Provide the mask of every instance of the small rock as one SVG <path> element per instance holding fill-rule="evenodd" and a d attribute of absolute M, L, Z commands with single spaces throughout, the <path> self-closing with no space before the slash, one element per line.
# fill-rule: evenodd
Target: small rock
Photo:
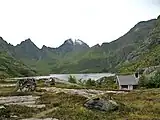
<path fill-rule="evenodd" d="M 18 116 L 14 115 L 12 115 L 11 118 L 18 118 Z"/>
<path fill-rule="evenodd" d="M 91 99 L 87 101 L 84 105 L 86 108 L 99 110 L 102 111 L 113 111 L 117 110 L 119 105 L 114 101 L 112 100 L 105 100 L 98 98 L 94 99 Z"/>
<path fill-rule="evenodd" d="M 0 109 L 7 109 L 3 106 L 4 105 L 0 106 Z"/>

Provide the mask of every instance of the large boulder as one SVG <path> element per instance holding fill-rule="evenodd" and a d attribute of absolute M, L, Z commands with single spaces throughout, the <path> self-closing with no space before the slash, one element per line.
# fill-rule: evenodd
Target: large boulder
<path fill-rule="evenodd" d="M 36 80 L 34 78 L 28 79 L 30 78 L 26 79 L 22 79 L 18 80 L 16 87 L 17 91 L 29 92 L 37 90 L 36 89 Z"/>
<path fill-rule="evenodd" d="M 106 112 L 110 111 L 114 111 L 117 110 L 119 106 L 115 101 L 111 100 L 105 100 L 98 98 L 94 99 L 91 99 L 87 101 L 84 105 L 86 108 L 99 110 L 102 111 L 108 111 Z"/>

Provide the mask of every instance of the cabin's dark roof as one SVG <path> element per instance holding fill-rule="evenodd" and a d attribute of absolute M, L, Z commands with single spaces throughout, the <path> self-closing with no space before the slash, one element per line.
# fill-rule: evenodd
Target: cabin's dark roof
<path fill-rule="evenodd" d="M 119 85 L 137 85 L 138 83 L 138 79 L 136 79 L 134 75 L 126 75 L 124 76 L 117 76 L 118 81 Z"/>

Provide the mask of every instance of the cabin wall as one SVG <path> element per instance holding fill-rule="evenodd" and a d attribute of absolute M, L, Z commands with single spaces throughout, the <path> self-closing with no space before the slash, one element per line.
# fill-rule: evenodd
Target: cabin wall
<path fill-rule="evenodd" d="M 128 85 L 128 90 L 133 90 L 133 85 Z"/>

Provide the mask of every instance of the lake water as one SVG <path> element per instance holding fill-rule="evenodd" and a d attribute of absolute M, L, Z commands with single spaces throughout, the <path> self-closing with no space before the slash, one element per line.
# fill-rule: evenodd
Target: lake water
<path fill-rule="evenodd" d="M 97 80 L 103 77 L 115 76 L 114 75 L 116 74 L 108 73 L 90 73 L 88 74 L 51 74 L 48 76 L 42 76 L 28 77 L 14 78 L 15 79 L 20 79 L 31 78 L 40 79 L 54 77 L 59 79 L 62 80 L 68 81 L 69 76 L 72 75 L 70 76 L 75 76 L 76 79 L 89 80 L 87 79 Z"/>
<path fill-rule="evenodd" d="M 106 73 L 92 73 L 88 74 L 50 74 L 50 76 L 58 78 L 62 80 L 68 80 L 69 76 L 72 75 L 70 76 L 75 76 L 76 79 L 80 79 L 85 80 L 91 79 L 96 80 L 101 78 L 104 77 L 114 76 L 116 74 Z"/>

